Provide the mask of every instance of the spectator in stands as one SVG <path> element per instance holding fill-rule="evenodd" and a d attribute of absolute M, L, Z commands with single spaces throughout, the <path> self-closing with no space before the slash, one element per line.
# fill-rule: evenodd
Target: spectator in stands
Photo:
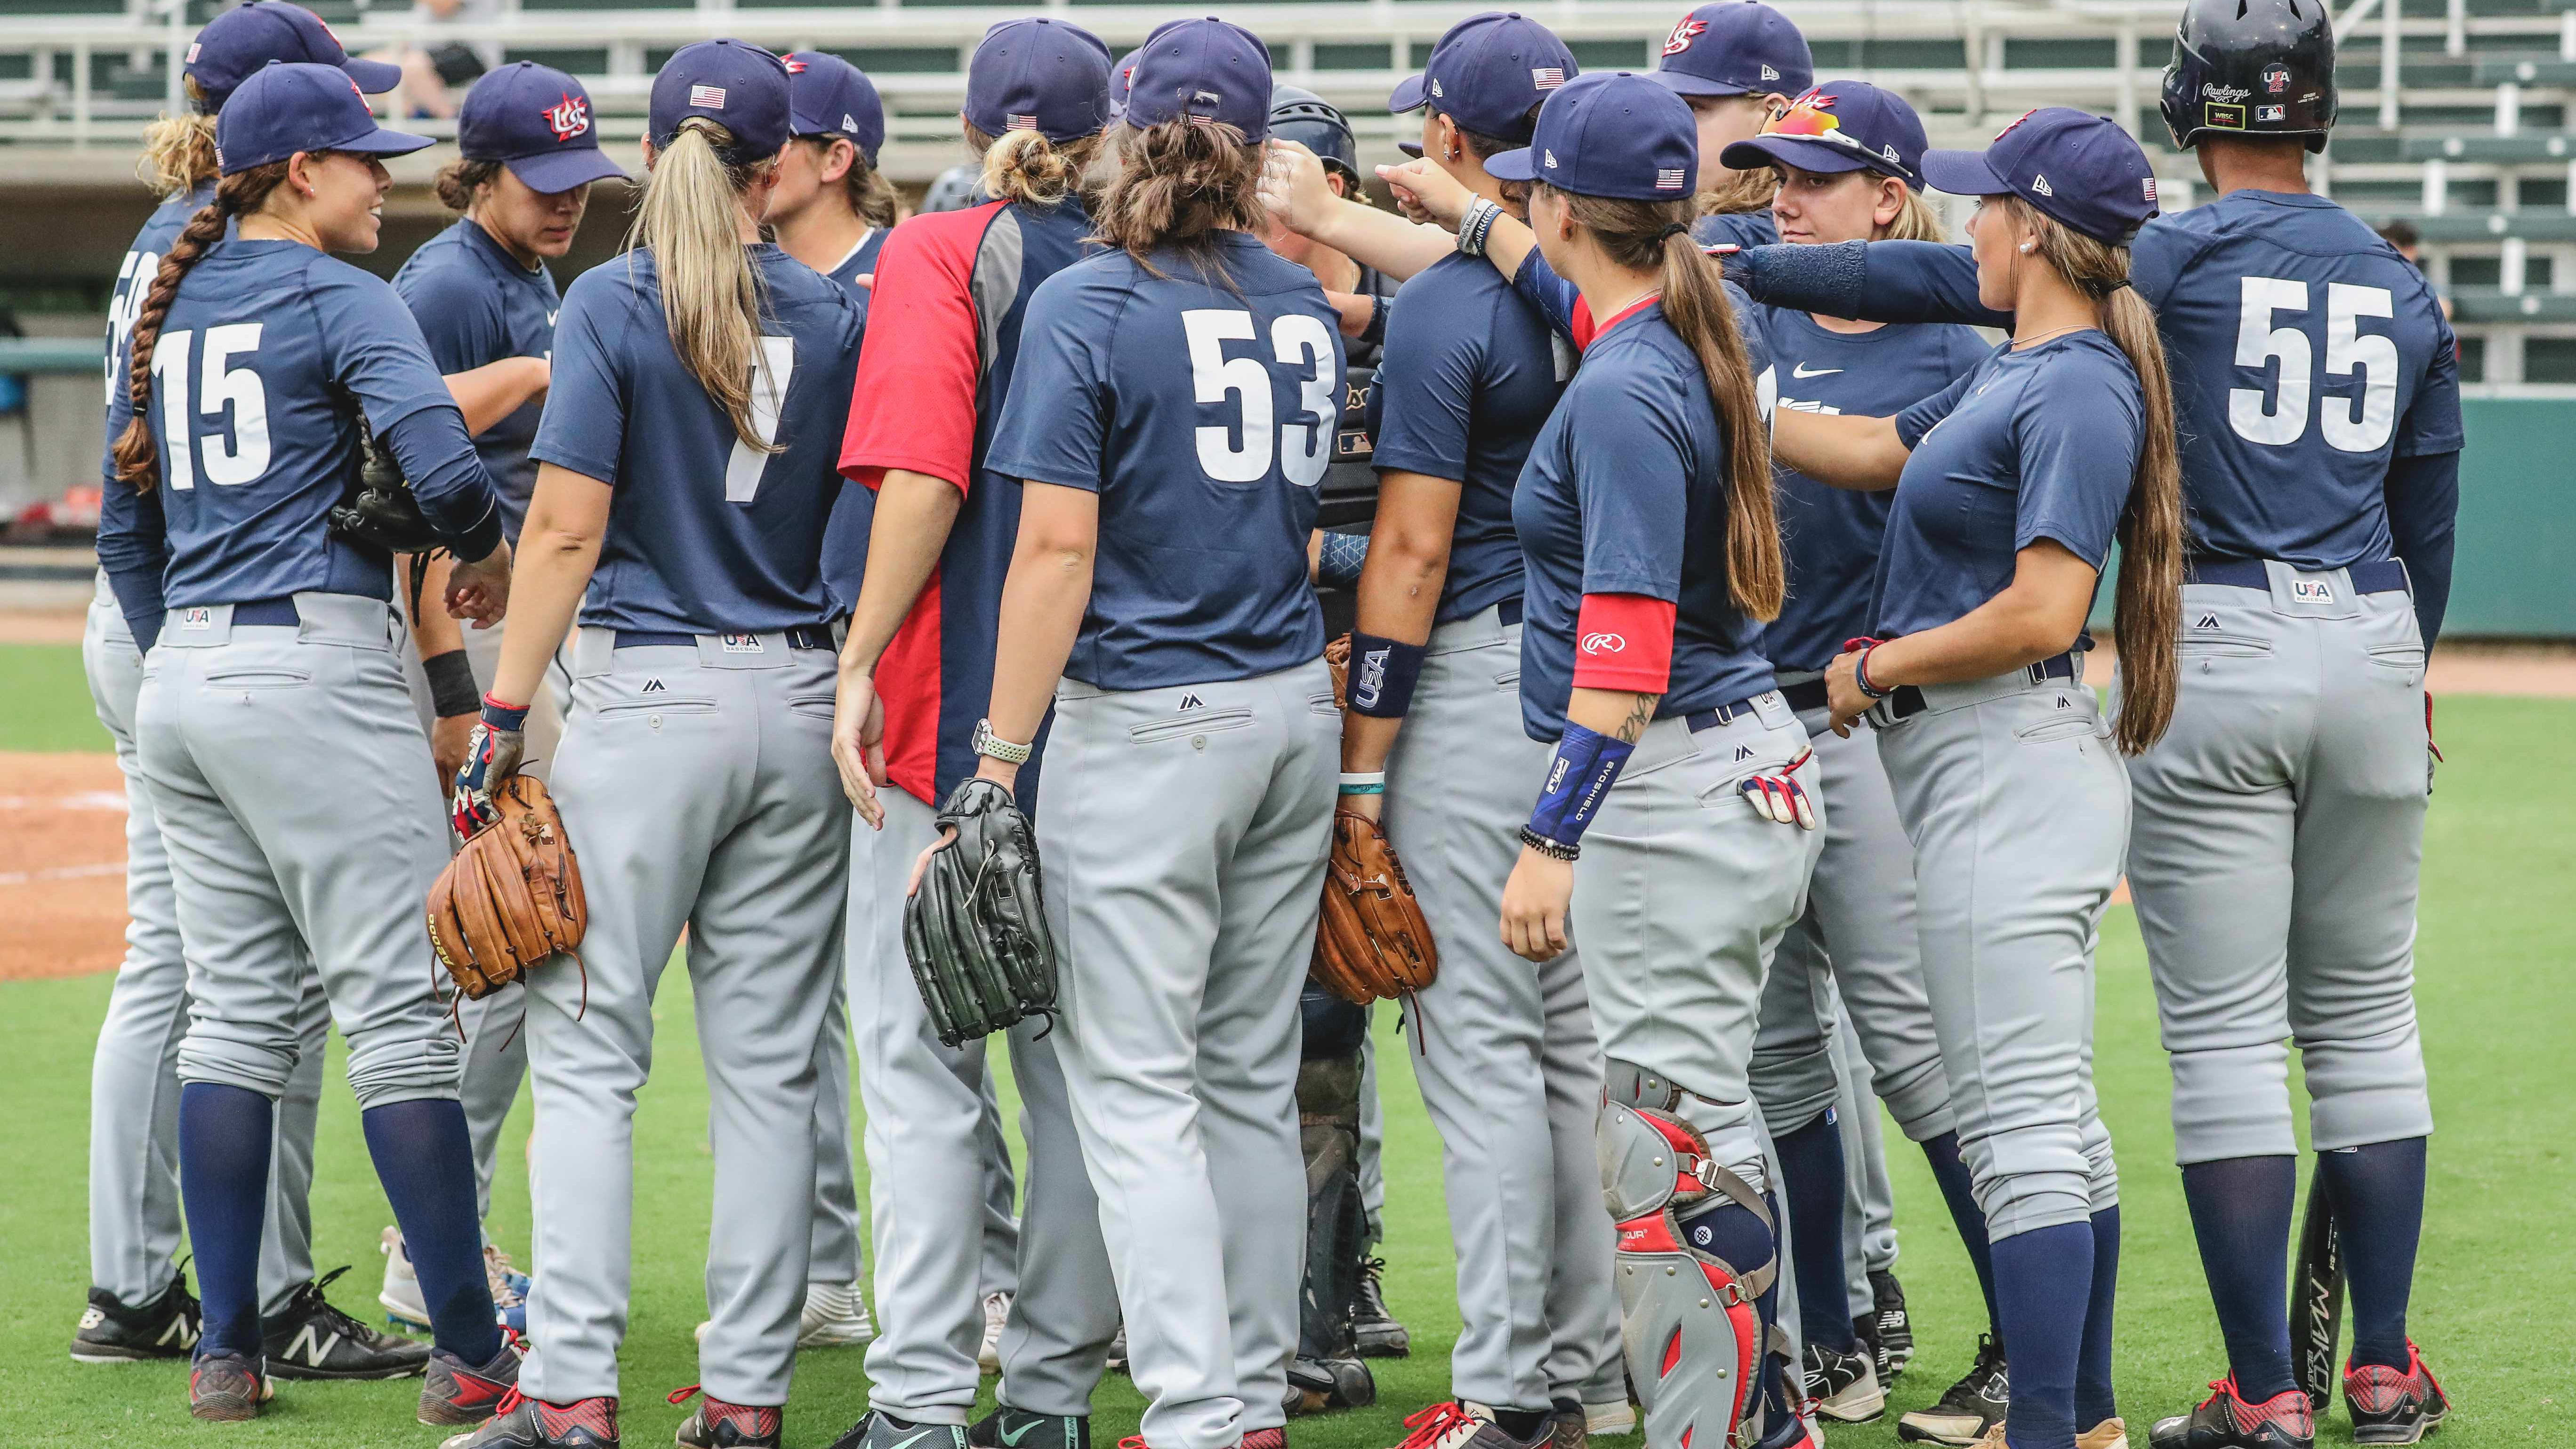
<path fill-rule="evenodd" d="M 502 18 L 506 0 L 415 0 L 410 16 L 423 30 L 416 43 L 397 45 L 372 53 L 368 58 L 399 66 L 404 74 L 398 97 L 406 116 L 446 119 L 457 115 L 460 93 L 486 72 L 502 64 L 502 46 L 496 39 L 438 39 L 438 28 L 454 23 L 485 24 Z"/>
<path fill-rule="evenodd" d="M 2377 234 L 2395 248 L 2402 257 L 2420 271 L 2425 271 L 2421 255 L 2421 235 L 2412 224 L 2402 219 L 2396 219 L 2377 229 Z M 2436 296 L 2446 321 L 2453 316 L 2452 299 L 2437 287 Z"/>

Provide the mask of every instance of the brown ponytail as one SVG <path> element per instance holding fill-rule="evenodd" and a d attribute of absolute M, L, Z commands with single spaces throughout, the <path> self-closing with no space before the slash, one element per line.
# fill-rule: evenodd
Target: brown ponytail
<path fill-rule="evenodd" d="M 845 193 L 854 212 L 871 226 L 882 229 L 894 226 L 901 218 L 901 200 L 893 186 L 855 145 L 853 161 L 844 178 Z"/>
<path fill-rule="evenodd" d="M 215 116 L 204 108 L 203 91 L 194 79 L 184 82 L 193 109 L 179 116 L 161 115 L 147 126 L 136 168 L 138 175 L 155 193 L 166 198 L 184 194 L 218 175 Z"/>
<path fill-rule="evenodd" d="M 1019 129 L 993 138 L 970 124 L 965 127 L 966 140 L 981 166 L 980 189 L 989 198 L 1052 207 L 1083 190 L 1087 173 L 1101 146 L 1101 135 L 1095 134 L 1060 143 L 1052 142 L 1035 130 Z"/>
<path fill-rule="evenodd" d="M 717 121 L 700 116 L 683 121 L 673 139 L 655 157 L 627 244 L 652 251 L 659 278 L 664 318 L 676 355 L 729 418 L 742 444 L 766 455 L 783 446 L 761 438 L 754 422 L 751 396 L 765 304 L 762 282 L 740 237 L 744 195 L 774 163 L 770 158 L 729 165 L 720 153 L 734 144 L 732 134 Z"/>
<path fill-rule="evenodd" d="M 1768 431 L 1760 414 L 1752 372 L 1723 282 L 1721 263 L 1704 253 L 1684 229 L 1695 211 L 1692 200 L 1661 202 L 1591 197 L 1558 190 L 1575 221 L 1591 231 L 1611 261 L 1630 270 L 1658 272 L 1664 317 L 1697 356 L 1726 439 L 1729 490 L 1726 539 L 1730 592 L 1739 611 L 1760 622 L 1777 618 L 1785 596 L 1785 566 L 1774 498 Z"/>
<path fill-rule="evenodd" d="M 1265 215 L 1258 192 L 1264 153 L 1237 128 L 1223 123 L 1182 118 L 1121 132 L 1121 168 L 1106 190 L 1096 218 L 1096 239 L 1128 252 L 1150 275 L 1161 276 L 1147 257 L 1156 248 L 1170 247 L 1186 255 L 1202 273 L 1222 282 L 1226 277 L 1214 240 L 1220 230 L 1258 231 Z"/>
<path fill-rule="evenodd" d="M 460 158 L 444 165 L 435 176 L 434 189 L 440 203 L 455 212 L 468 212 L 480 187 L 496 178 L 503 164 L 495 160 L 472 160 Z"/>
<path fill-rule="evenodd" d="M 2171 719 L 2178 689 L 2177 653 L 2185 545 L 2177 440 L 2169 371 L 2152 309 L 2128 285 L 2130 252 L 2065 228 L 2016 197 L 2008 200 L 2016 222 L 2037 232 L 2039 254 L 2063 279 L 2100 305 L 2102 331 L 2124 352 L 2137 376 L 2143 397 L 2143 436 L 2131 492 L 2119 526 L 2121 560 L 2116 588 L 2115 630 L 2122 681 L 2114 738 L 2124 754 L 2140 755 L 2163 735 Z"/>
<path fill-rule="evenodd" d="M 258 210 L 275 188 L 285 180 L 290 162 L 282 161 L 242 171 L 219 181 L 214 201 L 196 212 L 163 256 L 131 329 L 128 386 L 131 417 L 111 450 L 118 479 L 148 493 L 159 481 L 159 464 L 151 422 L 152 358 L 169 310 L 186 275 L 209 248 L 221 240 L 231 220 Z M 173 446 L 187 446 L 186 438 L 172 440 Z"/>

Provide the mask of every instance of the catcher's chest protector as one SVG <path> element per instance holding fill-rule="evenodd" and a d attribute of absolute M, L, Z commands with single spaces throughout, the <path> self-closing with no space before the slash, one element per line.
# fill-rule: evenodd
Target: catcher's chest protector
<path fill-rule="evenodd" d="M 1752 1445 L 1759 1431 L 1754 1402 L 1766 1337 L 1755 1300 L 1770 1287 L 1777 1259 L 1740 1268 L 1690 1244 L 1678 1219 L 1717 1192 L 1753 1212 L 1769 1230 L 1772 1220 L 1763 1202 L 1734 1173 L 1712 1160 L 1702 1133 L 1670 1109 L 1606 1099 L 1596 1123 L 1596 1143 L 1605 1203 L 1617 1226 L 1616 1277 L 1624 1311 L 1623 1346 L 1643 1413 L 1646 1449 L 1717 1449 Z"/>

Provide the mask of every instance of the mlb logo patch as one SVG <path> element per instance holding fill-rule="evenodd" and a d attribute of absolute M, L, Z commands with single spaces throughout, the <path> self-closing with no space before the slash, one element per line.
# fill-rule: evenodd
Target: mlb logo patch
<path fill-rule="evenodd" d="M 1533 67 L 1531 73 L 1535 88 L 1542 91 L 1551 90 L 1562 86 L 1566 79 L 1562 67 Z"/>
<path fill-rule="evenodd" d="M 1656 175 L 1655 187 L 1659 190 L 1682 190 L 1688 185 L 1685 168 L 1658 168 Z"/>
<path fill-rule="evenodd" d="M 548 108 L 542 113 L 558 142 L 567 141 L 585 133 L 591 128 L 587 102 L 564 93 L 557 105 Z"/>
<path fill-rule="evenodd" d="M 2281 122 L 2285 116 L 2285 107 L 2281 105 L 2264 105 L 2256 108 L 2256 121 L 2261 122 Z"/>
<path fill-rule="evenodd" d="M 723 110 L 726 104 L 726 91 L 723 87 L 706 84 L 692 84 L 689 94 L 689 105 L 692 109 Z"/>
<path fill-rule="evenodd" d="M 763 644 L 755 633 L 728 633 L 720 636 L 720 646 L 723 652 L 730 654 L 759 654 L 765 652 Z"/>
<path fill-rule="evenodd" d="M 193 607 L 182 610 L 181 629 L 194 631 L 210 629 L 212 624 L 211 609 L 203 607 Z"/>
<path fill-rule="evenodd" d="M 2297 602 L 2325 604 L 2333 602 L 2334 596 L 2329 583 L 2324 579 L 2300 578 L 2292 580 L 2292 599 Z"/>

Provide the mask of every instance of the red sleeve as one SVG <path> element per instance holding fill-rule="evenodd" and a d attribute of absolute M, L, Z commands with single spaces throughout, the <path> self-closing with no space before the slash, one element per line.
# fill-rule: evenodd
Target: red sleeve
<path fill-rule="evenodd" d="M 973 293 L 973 274 L 984 234 L 1003 205 L 992 203 L 960 212 L 924 214 L 910 219 L 890 232 L 878 260 L 839 468 L 846 478 L 873 488 L 890 467 L 942 478 L 965 491 L 971 487 L 981 364 L 981 328 Z"/>
<path fill-rule="evenodd" d="M 1586 593 L 1581 603 L 1572 683 L 1577 687 L 1661 695 L 1667 689 L 1674 643 L 1677 607 L 1674 602 L 1626 593 Z"/>

